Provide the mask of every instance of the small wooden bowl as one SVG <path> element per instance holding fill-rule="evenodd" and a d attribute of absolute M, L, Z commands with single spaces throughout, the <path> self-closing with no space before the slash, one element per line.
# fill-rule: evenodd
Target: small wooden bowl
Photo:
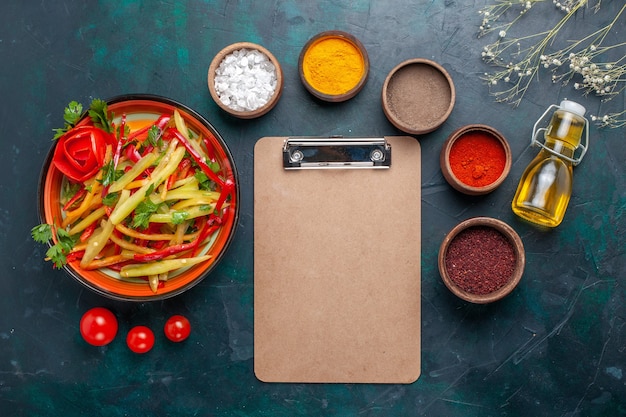
<path fill-rule="evenodd" d="M 259 117 L 270 111 L 277 103 L 282 93 L 284 83 L 282 69 L 278 61 L 272 53 L 261 45 L 248 42 L 239 42 L 230 45 L 224 48 L 215 56 L 210 65 L 208 71 L 208 86 L 211 96 L 218 106 L 226 112 L 236 117 L 243 119 L 250 119 Z M 240 49 L 256 50 L 267 56 L 271 63 L 274 65 L 276 73 L 276 85 L 273 95 L 265 105 L 256 109 L 248 111 L 244 111 L 236 110 L 224 104 L 220 98 L 215 86 L 216 71 L 226 56 Z"/>
<path fill-rule="evenodd" d="M 491 192 L 500 186 L 509 174 L 512 162 L 512 156 L 510 147 L 504 136 L 498 131 L 490 126 L 479 124 L 473 124 L 459 128 L 451 134 L 443 144 L 440 154 L 440 167 L 443 175 L 447 182 L 456 190 L 469 195 L 483 195 Z M 499 176 L 489 183 L 483 186 L 477 186 L 466 183 L 460 180 L 455 174 L 450 162 L 450 152 L 458 141 L 462 138 L 466 138 L 472 133 L 477 133 L 497 141 L 501 145 L 504 156 L 504 165 Z M 466 169 L 471 169 L 469 164 Z"/>
<path fill-rule="evenodd" d="M 446 70 L 440 65 L 430 60 L 416 58 L 404 61 L 391 70 L 383 84 L 382 93 L 382 99 L 383 111 L 390 122 L 397 128 L 407 133 L 419 135 L 432 132 L 444 123 L 451 113 L 455 103 L 456 96 L 454 83 Z"/>
<path fill-rule="evenodd" d="M 520 281 L 525 267 L 525 251 L 521 239 L 514 229 L 504 222 L 494 218 L 486 217 L 476 217 L 464 221 L 455 226 L 445 237 L 440 247 L 438 258 L 438 265 L 441 277 L 444 283 L 449 290 L 458 297 L 469 302 L 479 304 L 487 304 L 501 299 L 510 294 Z M 452 278 L 451 274 L 446 265 L 449 250 L 452 243 L 460 234 L 470 228 L 489 228 L 498 232 L 510 243 L 515 259 L 513 269 L 506 283 L 494 291 L 486 293 L 470 292 L 463 288 Z M 481 276 L 473 276 L 472 278 L 481 279 Z M 502 261 L 501 257 L 498 261 Z"/>
<path fill-rule="evenodd" d="M 312 95 L 321 100 L 329 102 L 342 102 L 350 99 L 357 95 L 366 84 L 369 72 L 369 58 L 366 50 L 362 43 L 355 37 L 348 33 L 341 31 L 326 31 L 318 34 L 311 38 L 304 46 L 299 56 L 298 67 L 300 78 L 304 86 Z M 361 77 L 355 85 L 347 91 L 340 94 L 332 94 L 328 92 L 320 90 L 319 86 L 309 82 L 305 75 L 307 63 L 306 60 L 307 55 L 311 49 L 323 42 L 334 38 L 343 40 L 360 52 L 363 67 Z M 323 64 L 329 66 L 334 63 L 329 61 Z"/>

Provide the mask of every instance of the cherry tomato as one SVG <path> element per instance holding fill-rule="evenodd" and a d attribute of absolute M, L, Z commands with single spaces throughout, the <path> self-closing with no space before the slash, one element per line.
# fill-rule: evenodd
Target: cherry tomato
<path fill-rule="evenodd" d="M 96 346 L 103 346 L 109 344 L 116 336 L 118 329 L 118 323 L 114 314 L 108 309 L 101 307 L 96 307 L 87 311 L 82 317 L 80 323 L 80 332 L 85 341 L 90 344 Z"/>
<path fill-rule="evenodd" d="M 130 350 L 136 353 L 145 353 L 151 350 L 154 344 L 155 340 L 154 334 L 148 327 L 144 326 L 136 326 L 132 328 L 128 333 L 126 341 L 128 346 Z"/>
<path fill-rule="evenodd" d="M 191 328 L 189 320 L 185 317 L 181 315 L 174 315 L 168 319 L 164 327 L 164 332 L 166 336 L 170 341 L 175 342 L 180 342 L 188 338 L 191 332 Z"/>

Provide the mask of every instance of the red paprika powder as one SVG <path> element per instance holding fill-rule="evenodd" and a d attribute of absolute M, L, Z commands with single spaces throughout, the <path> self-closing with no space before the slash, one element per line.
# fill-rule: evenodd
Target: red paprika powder
<path fill-rule="evenodd" d="M 450 149 L 449 156 L 449 163 L 455 177 L 460 181 L 467 185 L 475 187 L 484 187 L 498 180 L 504 170 L 506 163 L 506 154 L 503 146 L 498 139 L 484 132 L 478 131 L 470 131 L 464 134 L 455 141 Z"/>

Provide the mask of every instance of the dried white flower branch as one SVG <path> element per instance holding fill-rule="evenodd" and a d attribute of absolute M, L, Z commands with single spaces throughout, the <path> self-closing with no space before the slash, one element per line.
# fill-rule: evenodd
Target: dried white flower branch
<path fill-rule="evenodd" d="M 608 52 L 626 47 L 626 41 L 609 46 L 602 43 L 626 9 L 626 4 L 619 10 L 610 23 L 593 33 L 579 40 L 570 43 L 568 47 L 552 52 L 546 52 L 547 48 L 552 47 L 558 34 L 573 16 L 582 8 L 588 6 L 588 0 L 552 0 L 552 3 L 565 14 L 552 29 L 542 32 L 516 38 L 507 38 L 508 31 L 538 3 L 546 2 L 548 0 L 496 0 L 494 4 L 485 7 L 479 12 L 482 18 L 478 36 L 481 37 L 497 30 L 498 36 L 496 41 L 484 47 L 481 54 L 484 62 L 498 69 L 490 73 L 486 72 L 481 78 L 487 82 L 496 101 L 509 103 L 515 106 L 519 105 L 533 80 L 538 77 L 540 70 L 545 69 L 552 71 L 552 82 L 561 82 L 567 84 L 574 79 L 574 88 L 581 91 L 582 95 L 593 94 L 601 96 L 604 102 L 617 96 L 626 89 L 626 55 L 612 61 L 604 60 Z M 626 125 L 625 112 L 591 117 L 600 127 L 620 127 Z M 519 12 L 511 21 L 504 23 L 497 23 L 511 8 L 518 8 Z M 594 12 L 598 12 L 602 1 L 598 0 L 593 7 Z M 504 89 L 496 89 L 502 85 L 506 85 Z"/>

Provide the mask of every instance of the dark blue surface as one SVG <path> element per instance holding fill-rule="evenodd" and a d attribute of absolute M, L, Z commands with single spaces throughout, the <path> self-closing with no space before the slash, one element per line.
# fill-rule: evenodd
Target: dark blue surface
<path fill-rule="evenodd" d="M 541 231 L 515 218 L 509 207 L 520 175 L 537 151 L 528 147 L 533 123 L 548 106 L 576 92 L 545 82 L 535 83 L 518 109 L 495 103 L 478 75 L 488 70 L 479 58 L 484 43 L 476 38 L 479 8 L 488 2 L 419 1 L 180 1 L 5 1 L 0 4 L 1 89 L 0 120 L 0 294 L 0 414 L 7 416 L 168 416 L 295 416 L 300 415 L 427 416 L 626 416 L 625 174 L 626 148 L 624 129 L 602 130 L 593 127 L 590 151 L 574 174 L 574 193 L 564 221 L 555 231 Z M 253 374 L 253 145 L 262 136 L 377 136 L 401 134 L 383 116 L 380 95 L 385 76 L 400 61 L 416 57 L 432 59 L 446 67 L 456 84 L 457 102 L 451 116 L 439 130 L 419 138 L 422 148 L 422 377 L 412 385 L 264 384 Z M 148 93 L 166 96 L 194 108 L 216 126 L 233 151 L 241 179 L 241 221 L 231 249 L 214 274 L 186 294 L 164 302 L 132 304 L 110 301 L 90 292 L 43 261 L 46 248 L 31 241 L 29 230 L 38 223 L 36 196 L 38 173 L 51 144 L 52 128 L 61 127 L 63 109 L 71 99 L 83 102 L 129 93 Z M 437 252 L 444 235 L 461 220 L 478 214 L 507 221 L 523 237 L 528 263 L 521 283 L 512 295 L 495 305 L 474 306 L 454 298 L 441 282 L 437 268 Z M 211 58 L 227 43 L 252 41 L 267 47 L 281 63 L 285 78 L 284 92 L 276 108 L 260 119 L 244 121 L 225 115 L 210 98 L 205 79 Z M 438 163 L 440 146 L 453 129 L 472 123 L 488 123 L 509 139 L 514 158 L 511 174 L 501 187 L 488 196 L 471 198 L 457 193 L 443 180 Z M 313 100 L 298 80 L 297 61 L 301 48 L 315 33 L 333 29 L 344 30 L 358 37 L 368 50 L 371 68 L 367 85 L 355 98 L 337 105 Z M 94 306 L 107 306 L 117 314 L 121 332 L 109 347 L 95 348 L 83 343 L 77 327 L 82 313 Z M 148 324 L 157 334 L 156 348 L 141 357 L 130 352 L 123 341 L 128 328 Z M 193 324 L 192 336 L 180 346 L 167 342 L 160 329 L 171 314 L 185 314 Z M 545 30 L 548 15 L 528 20 L 529 29 Z M 590 97 L 579 100 L 594 114 L 601 110 L 600 101 Z M 578 27 L 587 29 L 591 11 L 576 16 Z M 611 35 L 622 40 L 626 29 L 623 17 Z M 620 1 L 602 1 L 602 8 L 618 10 Z M 611 104 L 623 111 L 623 95 Z"/>

